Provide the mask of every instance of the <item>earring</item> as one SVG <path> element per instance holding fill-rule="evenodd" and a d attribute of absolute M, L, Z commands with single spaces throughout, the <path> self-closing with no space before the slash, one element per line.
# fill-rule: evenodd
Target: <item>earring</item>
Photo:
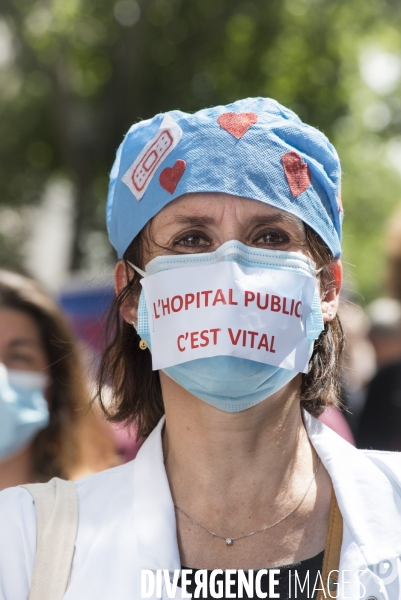
<path fill-rule="evenodd" d="M 333 313 L 330 312 L 329 311 L 328 316 L 330 319 L 333 318 L 334 314 L 333 316 Z"/>
<path fill-rule="evenodd" d="M 145 343 L 147 342 L 141 339 L 139 342 L 139 348 L 142 350 L 146 350 L 148 347 L 147 343 Z"/>

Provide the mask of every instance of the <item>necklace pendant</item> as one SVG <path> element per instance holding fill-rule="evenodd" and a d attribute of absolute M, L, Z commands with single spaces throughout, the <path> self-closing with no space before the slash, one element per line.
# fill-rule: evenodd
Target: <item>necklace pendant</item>
<path fill-rule="evenodd" d="M 231 546 L 233 544 L 233 540 L 230 538 L 226 538 L 226 544 L 227 546 Z"/>

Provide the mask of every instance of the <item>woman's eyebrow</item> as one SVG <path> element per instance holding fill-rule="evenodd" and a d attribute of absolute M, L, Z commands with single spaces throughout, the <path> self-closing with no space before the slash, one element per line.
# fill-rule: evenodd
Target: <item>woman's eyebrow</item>
<path fill-rule="evenodd" d="M 213 217 L 203 216 L 190 216 L 183 214 L 174 216 L 174 222 L 177 222 L 181 224 L 196 225 L 211 225 L 216 222 Z"/>
<path fill-rule="evenodd" d="M 255 215 L 249 219 L 248 223 L 252 225 L 257 224 L 266 224 L 270 225 L 275 224 L 286 223 L 298 226 L 302 226 L 302 221 L 293 215 L 284 213 L 285 214 L 261 215 Z"/>
<path fill-rule="evenodd" d="M 263 223 L 268 224 L 287 223 L 297 225 L 301 225 L 302 223 L 298 218 L 288 214 L 274 214 L 272 215 L 256 215 L 250 218 L 248 222 L 251 225 Z M 174 215 L 174 222 L 182 224 L 195 225 L 212 225 L 217 221 L 213 217 L 200 215 L 198 216 L 192 216 L 185 214 Z"/>

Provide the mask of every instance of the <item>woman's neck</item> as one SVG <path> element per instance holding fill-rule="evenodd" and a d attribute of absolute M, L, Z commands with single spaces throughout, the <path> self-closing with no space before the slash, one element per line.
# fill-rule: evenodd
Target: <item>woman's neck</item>
<path fill-rule="evenodd" d="M 215 499 L 220 497 L 227 502 L 227 497 L 247 494 L 250 500 L 263 490 L 264 499 L 270 504 L 280 500 L 286 485 L 296 472 L 305 474 L 310 471 L 313 461 L 313 452 L 303 425 L 297 394 L 299 383 L 298 377 L 274 395 L 250 409 L 237 413 L 226 413 L 210 406 L 187 392 L 162 373 L 161 377 L 166 413 L 166 426 L 163 440 L 166 466 L 172 491 L 177 503 L 188 503 L 195 484 L 198 494 L 207 494 L 212 491 Z"/>
<path fill-rule="evenodd" d="M 304 427 L 298 398 L 300 378 L 296 378 L 281 390 L 261 403 L 245 411 L 233 414 L 220 411 L 189 394 L 161 372 L 161 381 L 166 413 L 166 424 L 163 439 L 163 447 L 167 474 L 174 503 L 191 517 L 186 516 L 180 511 L 176 512 L 178 541 L 182 564 L 195 568 L 241 568 L 245 569 L 288 564 L 316 555 L 324 547 L 331 494 L 331 481 L 323 466 L 314 478 L 319 464 Z M 236 540 L 232 546 L 227 546 L 224 540 L 212 536 L 211 532 Z M 267 528 L 257 536 L 248 534 Z M 193 520 L 202 525 L 198 528 Z"/>
<path fill-rule="evenodd" d="M 31 447 L 29 446 L 23 450 L 12 456 L 4 460 L 0 460 L 0 490 L 2 490 L 9 487 L 16 486 L 32 482 L 33 478 L 31 455 Z"/>

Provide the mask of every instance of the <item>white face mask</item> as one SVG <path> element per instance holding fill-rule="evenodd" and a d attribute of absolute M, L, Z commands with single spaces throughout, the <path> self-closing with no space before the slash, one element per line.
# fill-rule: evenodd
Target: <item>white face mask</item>
<path fill-rule="evenodd" d="M 49 410 L 44 394 L 45 390 L 49 383 L 48 375 L 38 372 L 14 370 L 9 370 L 0 362 L 0 461 L 16 453 L 33 439 L 36 434 L 48 425 L 49 419 Z"/>
<path fill-rule="evenodd" d="M 50 383 L 48 375 L 41 372 L 28 371 L 13 369 L 7 369 L 8 380 L 10 385 L 19 389 L 30 390 L 39 390 L 44 392 Z"/>
<path fill-rule="evenodd" d="M 161 256 L 154 259 L 147 265 L 138 311 L 138 333 L 147 343 L 152 352 L 154 368 L 161 369 L 184 388 L 221 410 L 235 412 L 246 409 L 263 400 L 285 385 L 299 372 L 306 372 L 314 341 L 324 329 L 314 263 L 302 254 L 264 250 L 249 247 L 237 241 L 229 241 L 212 253 Z"/>

